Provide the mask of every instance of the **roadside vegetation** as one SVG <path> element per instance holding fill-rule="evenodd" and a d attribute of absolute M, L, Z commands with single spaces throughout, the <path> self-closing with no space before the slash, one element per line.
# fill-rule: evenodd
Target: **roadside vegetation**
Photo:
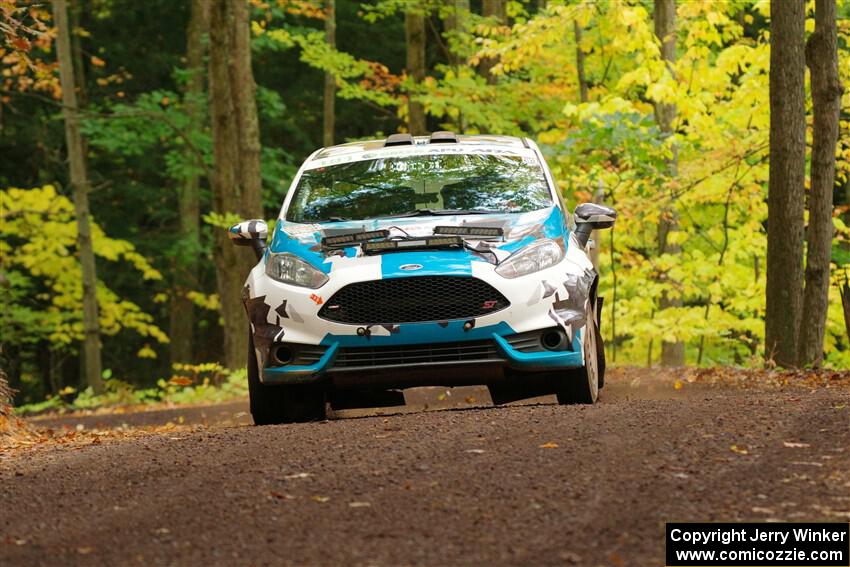
<path fill-rule="evenodd" d="M 57 395 L 50 395 L 45 400 L 15 407 L 14 415 L 30 415 L 51 412 L 60 413 L 108 408 L 113 410 L 117 408 L 132 409 L 142 406 L 162 405 L 167 406 L 211 404 L 247 397 L 247 384 L 244 370 L 227 371 L 215 362 L 197 365 L 179 365 L 176 374 L 169 379 L 159 379 L 154 387 L 139 388 L 125 381 L 112 377 L 108 371 L 104 377 L 104 389 L 102 393 L 96 394 L 91 387 L 78 391 L 69 386 L 60 391 Z"/>

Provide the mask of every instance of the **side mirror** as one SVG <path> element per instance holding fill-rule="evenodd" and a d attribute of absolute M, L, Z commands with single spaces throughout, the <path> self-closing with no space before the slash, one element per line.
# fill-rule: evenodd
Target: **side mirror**
<path fill-rule="evenodd" d="M 614 225 L 617 215 L 615 210 L 606 206 L 594 203 L 582 203 L 575 208 L 574 217 L 577 227 L 575 233 L 577 239 L 583 248 L 586 244 L 593 230 L 610 228 Z"/>
<path fill-rule="evenodd" d="M 228 235 L 232 243 L 239 246 L 251 246 L 254 250 L 258 260 L 262 257 L 265 247 L 268 234 L 268 227 L 266 221 L 259 219 L 244 221 L 230 227 L 228 231 Z"/>

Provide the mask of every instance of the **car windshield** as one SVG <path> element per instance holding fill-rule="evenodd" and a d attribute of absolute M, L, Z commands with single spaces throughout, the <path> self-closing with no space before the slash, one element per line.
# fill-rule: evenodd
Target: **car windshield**
<path fill-rule="evenodd" d="M 535 155 L 472 153 L 453 153 L 379 158 L 321 167 L 305 171 L 300 179 L 286 216 L 291 222 L 314 222 L 350 220 L 423 214 L 449 214 L 454 211 L 473 214 L 490 212 L 519 213 L 542 209 L 552 204 L 548 186 L 541 167 Z"/>

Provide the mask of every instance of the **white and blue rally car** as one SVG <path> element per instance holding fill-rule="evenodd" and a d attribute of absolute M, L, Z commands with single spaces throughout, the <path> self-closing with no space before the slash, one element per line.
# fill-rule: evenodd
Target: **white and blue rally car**
<path fill-rule="evenodd" d="M 431 385 L 487 385 L 495 404 L 555 392 L 560 403 L 594 403 L 603 384 L 605 361 L 599 323 L 602 299 L 597 297 L 597 275 L 586 253 L 591 230 L 613 226 L 615 211 L 595 203 L 577 206 L 573 220 L 568 214 L 540 150 L 531 140 L 502 136 L 461 136 L 439 131 L 426 138 L 397 133 L 386 139 L 344 144 L 315 151 L 302 165 L 287 193 L 268 248 L 266 222 L 251 219 L 230 228 L 230 237 L 236 244 L 253 246 L 259 258 L 242 291 L 250 326 L 248 368 L 251 411 L 257 425 L 324 419 L 328 402 L 333 408 L 403 405 L 402 388 Z"/>

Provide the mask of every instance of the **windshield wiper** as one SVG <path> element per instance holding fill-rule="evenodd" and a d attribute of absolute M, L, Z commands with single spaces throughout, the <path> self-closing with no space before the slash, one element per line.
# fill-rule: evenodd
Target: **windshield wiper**
<path fill-rule="evenodd" d="M 342 217 L 334 216 L 330 216 L 325 218 L 313 220 L 312 222 L 316 223 L 333 222 L 347 222 L 352 219 Z"/>
<path fill-rule="evenodd" d="M 389 215 L 385 215 L 375 218 L 399 218 L 421 216 L 445 216 L 460 215 L 483 214 L 497 214 L 501 211 L 477 209 L 435 209 L 425 208 L 412 211 Z"/>

